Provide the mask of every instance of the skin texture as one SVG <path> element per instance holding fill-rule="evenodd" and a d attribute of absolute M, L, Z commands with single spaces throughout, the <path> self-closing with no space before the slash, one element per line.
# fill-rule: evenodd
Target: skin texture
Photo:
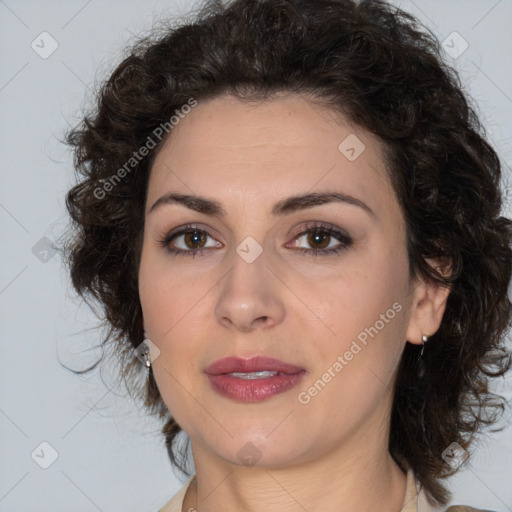
<path fill-rule="evenodd" d="M 167 408 L 191 439 L 198 484 L 188 491 L 183 509 L 194 507 L 201 512 L 224 510 L 278 511 L 315 510 L 335 511 L 399 511 L 405 490 L 405 475 L 388 453 L 389 420 L 397 365 L 406 342 L 420 344 L 422 334 L 432 335 L 440 326 L 448 290 L 409 278 L 404 218 L 385 171 L 382 148 L 371 134 L 350 126 L 306 97 L 289 94 L 252 105 L 226 95 L 200 103 L 177 125 L 154 161 L 149 181 L 139 283 L 146 336 L 162 351 L 153 364 L 154 375 Z M 229 356 L 248 357 L 265 354 L 306 369 L 307 375 L 297 387 L 258 403 L 240 403 L 215 393 L 203 370 L 216 360 Z M 396 302 L 402 307 L 355 356 L 305 405 L 297 397 L 325 374 L 365 328 L 373 326 Z M 374 213 L 357 206 L 339 202 L 319 205 L 278 217 L 271 216 L 272 205 L 291 195 L 327 191 L 348 194 L 364 202 Z M 203 255 L 173 255 L 160 242 L 171 230 L 187 224 L 210 232 Z M 337 254 L 313 256 L 312 249 L 326 246 L 308 238 L 306 223 L 317 221 L 347 232 L 353 242 Z M 221 218 L 200 213 L 178 204 L 163 204 L 150 211 L 153 204 L 168 192 L 201 195 L 220 202 L 227 214 Z M 366 147 L 356 161 L 350 161 L 337 149 L 342 140 L 354 133 Z M 250 235 L 264 251 L 249 264 L 235 250 Z M 237 454 L 249 442 L 259 450 L 259 458 L 253 466 L 244 466 Z M 170 242 L 173 248 L 194 249 L 183 235 Z M 339 245 L 339 239 L 325 235 L 329 248 Z"/>

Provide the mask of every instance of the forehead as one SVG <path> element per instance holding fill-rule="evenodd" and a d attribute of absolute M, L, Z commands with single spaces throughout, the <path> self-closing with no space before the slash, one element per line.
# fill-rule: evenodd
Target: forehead
<path fill-rule="evenodd" d="M 331 110 L 302 95 L 286 94 L 272 99 L 256 102 L 246 102 L 230 96 L 223 96 L 199 103 L 176 124 L 154 162 L 149 183 L 148 203 L 169 190 L 221 197 L 233 196 L 254 203 L 263 197 L 268 199 L 310 191 L 331 189 L 365 198 L 374 205 L 374 210 L 396 208 L 396 199 L 387 175 L 382 147 L 375 137 L 358 127 L 351 126 Z"/>

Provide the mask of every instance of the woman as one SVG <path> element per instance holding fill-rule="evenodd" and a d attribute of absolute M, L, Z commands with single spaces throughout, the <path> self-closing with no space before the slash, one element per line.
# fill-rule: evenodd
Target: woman
<path fill-rule="evenodd" d="M 510 221 L 500 216 L 500 163 L 460 88 L 455 72 L 442 62 L 437 41 L 409 15 L 383 2 L 342 0 L 236 0 L 225 6 L 211 2 L 188 24 L 137 44 L 102 88 L 96 109 L 69 136 L 81 181 L 68 193 L 67 203 L 76 230 L 67 252 L 73 284 L 80 293 L 100 301 L 111 329 L 106 341 L 117 342 L 127 380 L 133 389 L 143 361 L 148 369 L 143 405 L 166 421 L 163 431 L 171 461 L 185 471 L 176 442 L 182 430 L 190 439 L 195 471 L 178 494 L 162 508 L 163 512 L 237 510 L 417 511 L 422 496 L 433 510 L 445 510 L 450 495 L 442 482 L 466 461 L 472 440 L 485 424 L 494 422 L 504 404 L 488 390 L 489 380 L 508 371 L 511 362 L 503 344 L 511 312 L 507 291 L 511 270 Z"/>

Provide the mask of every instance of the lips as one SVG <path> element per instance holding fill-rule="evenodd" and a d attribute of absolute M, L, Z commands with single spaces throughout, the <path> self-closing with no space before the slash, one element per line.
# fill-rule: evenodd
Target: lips
<path fill-rule="evenodd" d="M 217 375 L 233 373 L 245 373 L 254 372 L 273 371 L 288 375 L 296 374 L 304 370 L 304 369 L 277 359 L 264 356 L 258 356 L 246 359 L 237 357 L 229 357 L 218 360 L 209 366 L 205 371 L 209 375 Z"/>
<path fill-rule="evenodd" d="M 263 401 L 292 389 L 304 378 L 307 372 L 302 368 L 276 359 L 263 356 L 258 356 L 246 359 L 235 357 L 220 359 L 208 367 L 205 371 L 213 389 L 219 394 L 234 401 L 250 403 Z"/>

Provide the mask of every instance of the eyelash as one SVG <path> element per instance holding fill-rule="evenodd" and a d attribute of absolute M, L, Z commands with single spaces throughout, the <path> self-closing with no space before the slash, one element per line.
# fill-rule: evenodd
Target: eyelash
<path fill-rule="evenodd" d="M 339 240 L 340 244 L 334 248 L 326 249 L 310 249 L 300 248 L 294 249 L 303 253 L 315 256 L 326 256 L 336 254 L 348 248 L 353 242 L 351 238 L 343 232 L 338 230 L 327 224 L 319 222 L 306 223 L 305 229 L 295 236 L 293 240 L 299 239 L 303 236 L 311 232 L 315 232 L 328 235 Z M 212 234 L 206 229 L 200 229 L 192 224 L 188 224 L 180 228 L 176 231 L 171 232 L 159 240 L 160 245 L 168 250 L 172 254 L 182 256 L 203 256 L 207 249 L 187 250 L 170 248 L 169 245 L 173 240 L 179 236 L 193 232 L 201 234 L 206 234 L 209 238 L 214 238 Z"/>

